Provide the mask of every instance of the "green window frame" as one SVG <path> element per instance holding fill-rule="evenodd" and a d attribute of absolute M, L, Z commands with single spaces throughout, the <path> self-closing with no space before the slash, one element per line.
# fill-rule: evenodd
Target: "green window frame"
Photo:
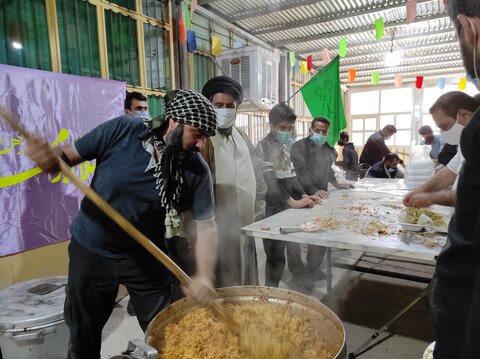
<path fill-rule="evenodd" d="M 0 63 L 11 65 L 44 70 L 52 70 L 50 51 L 48 28 L 45 0 L 20 0 L 10 1 L 2 0 L 0 3 Z"/>
<path fill-rule="evenodd" d="M 135 11 L 136 9 L 136 0 L 109 0 L 109 2 L 123 7 L 127 9 Z"/>
<path fill-rule="evenodd" d="M 202 89 L 205 83 L 214 76 L 214 69 L 213 64 L 210 58 L 203 55 L 197 53 L 193 53 L 193 66 L 194 88 L 197 92 L 201 92 Z"/>
<path fill-rule="evenodd" d="M 150 116 L 154 117 L 165 114 L 165 106 L 163 97 L 161 96 L 160 96 L 151 95 L 147 97 L 147 102 Z"/>
<path fill-rule="evenodd" d="M 142 14 L 149 17 L 162 21 L 164 23 L 168 23 L 168 0 L 142 0 Z"/>
<path fill-rule="evenodd" d="M 99 51 L 97 17 L 96 7 L 83 0 L 57 0 L 57 16 L 59 37 L 61 58 L 61 68 L 63 73 L 95 77 L 101 77 L 101 69 Z"/>
<path fill-rule="evenodd" d="M 172 88 L 171 81 L 170 52 L 168 32 L 163 29 L 148 24 L 144 24 L 145 63 L 146 67 L 146 87 L 150 89 L 156 89 L 166 91 Z"/>
<path fill-rule="evenodd" d="M 108 60 L 109 74 L 109 78 L 114 80 L 125 81 L 129 84 L 135 86 L 140 86 L 138 46 L 136 24 L 136 20 L 130 17 L 109 10 L 105 10 L 105 19 Z"/>

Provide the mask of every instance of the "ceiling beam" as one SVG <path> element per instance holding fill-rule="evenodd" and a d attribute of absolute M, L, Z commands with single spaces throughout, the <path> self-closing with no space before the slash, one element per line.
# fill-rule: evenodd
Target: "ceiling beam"
<path fill-rule="evenodd" d="M 275 12 L 293 9 L 302 6 L 306 6 L 318 3 L 318 0 L 304 0 L 300 1 L 293 1 L 289 2 L 281 1 L 273 5 L 265 6 L 247 10 L 247 12 L 238 15 L 230 16 L 229 19 L 232 22 L 236 22 L 248 19 L 262 16 L 274 13 Z"/>
<path fill-rule="evenodd" d="M 336 38 L 342 38 L 346 36 L 356 34 L 368 32 L 376 30 L 374 25 L 369 25 L 358 29 L 346 30 L 342 30 L 335 32 L 323 34 L 304 37 L 284 39 L 284 40 L 271 42 L 272 46 L 277 47 L 284 46 L 296 43 L 303 42 Z M 434 14 L 436 15 L 431 15 L 420 18 L 417 19 L 414 24 L 417 24 L 421 23 L 440 19 L 447 18 L 447 14 Z M 397 22 L 388 24 L 384 26 L 385 30 L 398 27 L 408 25 L 405 20 Z"/>
<path fill-rule="evenodd" d="M 437 61 L 431 61 L 422 63 L 414 64 L 404 64 L 394 67 L 385 67 L 382 62 L 372 63 L 372 68 L 364 68 L 356 70 L 357 76 L 361 73 L 367 72 L 370 73 L 376 71 L 387 74 L 393 72 L 397 72 L 401 73 L 406 71 L 419 69 L 418 72 L 422 72 L 421 68 L 428 66 L 431 68 L 438 66 L 442 68 L 451 66 L 462 66 L 463 64 L 462 59 L 452 59 L 442 62 L 441 64 Z M 343 74 L 348 74 L 348 67 L 340 68 L 340 72 Z"/>
<path fill-rule="evenodd" d="M 432 34 L 410 34 L 405 36 L 395 36 L 394 42 L 402 40 L 418 39 L 423 38 L 428 38 L 432 36 Z M 366 42 L 355 43 L 348 46 L 347 50 L 349 53 L 354 52 L 358 48 L 363 49 L 365 46 L 372 45 L 372 41 L 364 41 Z M 322 48 L 320 52 L 318 47 L 312 49 L 296 52 L 297 55 L 311 55 L 322 54 Z M 435 36 L 450 33 L 454 36 L 455 40 L 452 42 L 458 42 L 455 33 L 454 29 L 443 29 L 435 32 Z M 384 40 L 375 41 L 375 44 L 390 44 L 392 39 L 382 39 Z M 326 47 L 330 51 L 338 50 L 338 45 L 335 47 Z M 435 43 L 439 45 L 443 43 Z M 430 44 L 424 44 L 427 46 Z M 413 47 L 408 47 L 409 49 Z M 357 56 L 356 55 L 351 56 Z"/>
<path fill-rule="evenodd" d="M 281 24 L 267 28 L 257 30 L 252 32 L 253 35 L 260 35 L 275 32 L 289 30 L 302 27 L 321 24 L 353 17 L 361 16 L 371 14 L 380 13 L 385 11 L 403 8 L 406 6 L 406 2 L 399 2 L 387 6 L 367 7 L 360 8 L 349 12 L 348 11 L 341 14 L 327 14 L 324 16 L 317 18 L 311 18 L 300 21 L 292 22 Z M 425 3 L 429 3 L 436 0 L 417 0 L 417 5 Z M 238 21 L 234 17 L 234 21 Z"/>

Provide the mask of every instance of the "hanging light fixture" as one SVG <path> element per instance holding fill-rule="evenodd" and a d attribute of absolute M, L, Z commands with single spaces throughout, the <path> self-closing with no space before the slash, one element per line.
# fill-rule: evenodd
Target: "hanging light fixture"
<path fill-rule="evenodd" d="M 393 29 L 392 33 L 390 50 L 386 55 L 384 59 L 384 63 L 386 67 L 395 67 L 399 65 L 400 65 L 404 55 L 404 50 L 402 49 L 393 50 L 393 43 L 395 32 Z"/>

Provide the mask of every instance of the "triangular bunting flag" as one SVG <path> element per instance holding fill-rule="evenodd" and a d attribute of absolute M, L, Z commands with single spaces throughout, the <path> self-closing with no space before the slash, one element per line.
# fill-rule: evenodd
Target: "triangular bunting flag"
<path fill-rule="evenodd" d="M 190 9 L 190 16 L 192 17 L 195 10 L 197 6 L 197 0 L 191 0 Z"/>
<path fill-rule="evenodd" d="M 417 89 L 421 89 L 423 87 L 424 77 L 422 76 L 416 76 L 416 87 Z"/>
<path fill-rule="evenodd" d="M 307 69 L 309 72 L 312 71 L 313 67 L 313 57 L 314 56 L 311 55 L 307 56 Z"/>
<path fill-rule="evenodd" d="M 293 67 L 295 66 L 296 59 L 295 58 L 295 54 L 292 50 L 291 52 L 290 50 L 289 55 L 290 66 Z"/>
<path fill-rule="evenodd" d="M 406 23 L 409 24 L 413 22 L 415 20 L 416 16 L 416 0 L 409 0 L 406 6 Z"/>
<path fill-rule="evenodd" d="M 345 57 L 347 53 L 347 41 L 346 37 L 345 37 L 340 40 L 339 49 L 339 53 L 340 57 Z"/>
<path fill-rule="evenodd" d="M 375 32 L 376 40 L 380 40 L 383 38 L 384 34 L 384 21 L 383 17 L 379 18 L 380 19 L 375 20 Z"/>
<path fill-rule="evenodd" d="M 352 68 L 348 70 L 348 82 L 355 82 L 356 76 L 356 69 L 354 68 Z"/>
<path fill-rule="evenodd" d="M 181 44 L 185 44 L 186 40 L 186 31 L 185 24 L 183 18 L 184 17 L 181 17 L 179 23 L 179 30 L 180 40 Z"/>
<path fill-rule="evenodd" d="M 380 72 L 376 71 L 374 71 L 373 73 L 372 71 L 371 83 L 374 85 L 378 85 L 380 80 Z"/>
<path fill-rule="evenodd" d="M 400 74 L 396 74 L 395 77 L 395 87 L 398 88 L 402 87 L 403 83 L 403 76 Z"/>
<path fill-rule="evenodd" d="M 195 51 L 197 47 L 196 42 L 196 36 L 195 32 L 191 30 L 187 30 L 187 51 L 189 52 L 193 52 Z"/>
<path fill-rule="evenodd" d="M 325 67 L 328 63 L 330 63 L 331 59 L 330 61 L 330 56 L 327 48 L 325 48 L 323 49 L 322 58 L 322 62 Z"/>
<path fill-rule="evenodd" d="M 188 5 L 185 5 L 185 22 L 186 30 L 190 30 L 191 28 L 191 24 L 190 13 Z"/>
<path fill-rule="evenodd" d="M 212 35 L 211 39 L 212 41 L 212 49 L 211 51 L 213 56 L 217 56 L 221 51 L 222 50 L 222 46 L 220 37 L 216 36 L 217 35 Z"/>
<path fill-rule="evenodd" d="M 301 61 L 300 64 L 300 73 L 304 75 L 306 75 L 308 72 L 307 66 L 307 62 L 305 61 Z"/>
<path fill-rule="evenodd" d="M 467 83 L 467 78 L 461 78 L 459 82 L 458 89 L 461 91 L 465 90 Z"/>
<path fill-rule="evenodd" d="M 446 79 L 444 78 L 439 78 L 438 81 L 438 85 L 437 83 L 438 88 L 443 90 L 445 86 L 446 83 Z"/>

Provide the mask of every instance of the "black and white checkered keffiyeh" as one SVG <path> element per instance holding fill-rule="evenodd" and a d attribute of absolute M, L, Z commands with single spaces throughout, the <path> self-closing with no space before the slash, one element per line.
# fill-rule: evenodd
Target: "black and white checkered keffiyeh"
<path fill-rule="evenodd" d="M 191 90 L 179 90 L 172 101 L 166 109 L 166 120 L 173 119 L 181 123 L 203 130 L 209 136 L 213 136 L 216 134 L 217 122 L 216 112 L 208 99 L 201 94 Z"/>
<path fill-rule="evenodd" d="M 169 119 L 179 122 L 179 126 L 168 135 L 165 143 L 162 138 L 163 130 L 152 136 L 151 140 L 159 155 L 159 161 L 155 168 L 156 185 L 160 195 L 162 205 L 165 209 L 167 215 L 165 222 L 167 232 L 166 237 L 168 238 L 176 234 L 175 230 L 179 227 L 178 210 L 183 200 L 184 185 L 183 164 L 193 158 L 196 148 L 189 150 L 183 149 L 183 135 L 184 125 L 189 125 L 202 130 L 209 136 L 215 135 L 217 119 L 216 113 L 211 104 L 202 94 L 189 90 L 180 90 L 175 93 L 173 100 L 167 102 L 165 117 L 162 122 L 161 129 L 167 128 Z M 156 132 L 152 125 L 152 121 L 148 121 L 144 124 L 152 131 Z"/>

